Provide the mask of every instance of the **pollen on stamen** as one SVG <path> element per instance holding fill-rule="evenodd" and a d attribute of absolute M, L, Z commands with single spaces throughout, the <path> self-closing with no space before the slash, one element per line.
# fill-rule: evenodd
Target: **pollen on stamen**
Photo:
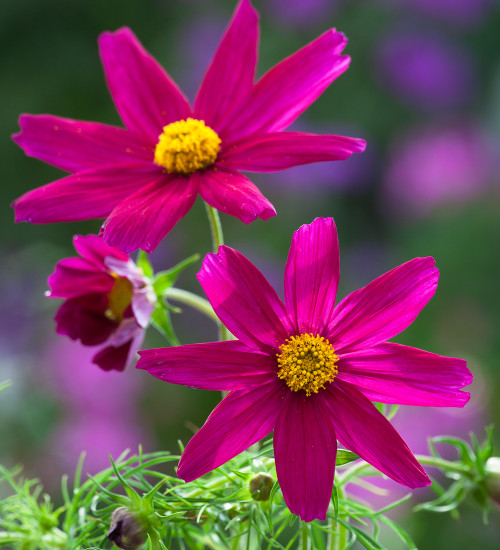
<path fill-rule="evenodd" d="M 126 310 L 131 304 L 133 293 L 133 287 L 130 281 L 124 277 L 120 277 L 114 273 L 112 273 L 114 280 L 113 287 L 107 296 L 108 300 L 108 306 L 105 312 L 105 316 L 112 321 L 120 322 L 123 320 L 123 316 Z"/>
<path fill-rule="evenodd" d="M 178 173 L 187 175 L 196 171 L 206 169 L 216 161 L 220 148 L 221 140 L 215 131 L 209 127 L 201 120 L 189 118 L 185 120 L 180 120 L 165 126 L 156 146 L 154 157 L 154 162 L 165 169 L 169 173 Z"/>
<path fill-rule="evenodd" d="M 306 333 L 288 338 L 280 347 L 280 351 L 277 355 L 278 367 L 278 378 L 283 379 L 290 389 L 295 392 L 302 390 L 309 396 L 313 393 L 317 393 L 329 383 L 333 381 L 338 371 L 336 364 L 338 357 L 335 353 L 333 347 L 327 339 L 311 333 Z"/>

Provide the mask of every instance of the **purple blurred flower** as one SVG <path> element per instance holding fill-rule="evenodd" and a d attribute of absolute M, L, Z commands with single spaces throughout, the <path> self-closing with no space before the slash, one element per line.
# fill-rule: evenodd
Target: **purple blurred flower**
<path fill-rule="evenodd" d="M 407 8 L 411 8 L 425 16 L 429 16 L 463 26 L 471 27 L 483 21 L 487 15 L 493 8 L 495 4 L 493 0 L 382 0 L 386 2 Z"/>
<path fill-rule="evenodd" d="M 385 342 L 409 326 L 433 295 L 437 287 L 438 273 L 432 258 L 416 258 L 384 274 L 335 305 L 339 276 L 339 252 L 336 228 L 332 218 L 317 218 L 312 224 L 303 226 L 294 234 L 285 271 L 285 305 L 257 268 L 235 250 L 222 246 L 217 253 L 206 256 L 198 278 L 219 318 L 239 340 L 198 344 L 142 351 L 138 366 L 164 381 L 205 389 L 230 391 L 186 447 L 179 464 L 178 476 L 187 481 L 194 480 L 229 460 L 273 431 L 277 474 L 286 503 L 302 520 L 325 519 L 331 496 L 335 467 L 337 440 L 396 481 L 411 488 L 428 485 L 430 480 L 398 433 L 369 401 L 426 406 L 462 406 L 469 400 L 469 394 L 459 390 L 473 379 L 463 360 L 441 356 L 406 346 Z"/>
<path fill-rule="evenodd" d="M 490 182 L 495 168 L 495 157 L 492 144 L 478 128 L 466 122 L 439 123 L 415 130 L 403 139 L 397 139 L 389 155 L 388 164 L 383 184 L 384 188 L 383 194 L 390 209 L 403 216 L 409 213 L 419 216 L 426 215 L 437 205 L 449 203 L 464 203 L 484 192 Z"/>
<path fill-rule="evenodd" d="M 47 350 L 47 361 L 52 367 L 50 380 L 55 394 L 61 403 L 64 412 L 61 423 L 53 433 L 50 444 L 51 459 L 50 470 L 73 472 L 80 454 L 85 450 L 84 472 L 93 473 L 110 466 L 108 453 L 115 458 L 128 448 L 133 451 L 137 450 L 139 444 L 149 445 L 152 436 L 147 429 L 141 426 L 137 409 L 137 403 L 142 391 L 142 385 L 132 371 L 121 373 L 87 368 L 94 351 L 76 342 L 72 342 L 62 339 L 56 339 Z M 54 469 L 54 461 L 58 462 L 60 466 Z"/>
<path fill-rule="evenodd" d="M 58 333 L 80 341 L 87 346 L 100 346 L 92 361 L 104 370 L 123 370 L 133 359 L 144 338 L 145 331 L 155 306 L 156 298 L 153 290 L 144 274 L 128 256 L 95 235 L 74 236 L 74 245 L 80 257 L 65 258 L 57 263 L 54 273 L 48 279 L 49 290 L 46 295 L 51 298 L 62 298 L 66 300 L 59 309 L 55 317 Z"/>
<path fill-rule="evenodd" d="M 385 87 L 404 101 L 423 109 L 438 109 L 455 107 L 462 104 L 471 98 L 475 89 L 475 72 L 473 62 L 468 52 L 437 35 L 406 29 L 402 29 L 387 35 L 382 41 L 376 53 L 377 76 Z"/>
<path fill-rule="evenodd" d="M 334 11 L 343 0 L 268 0 L 267 5 L 269 11 L 273 13 L 276 19 L 276 23 L 279 25 L 287 24 L 294 27 L 301 27 L 317 25 L 332 15 Z"/>

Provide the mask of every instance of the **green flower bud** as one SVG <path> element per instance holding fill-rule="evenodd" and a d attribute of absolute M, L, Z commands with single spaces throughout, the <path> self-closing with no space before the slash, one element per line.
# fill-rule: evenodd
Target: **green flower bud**
<path fill-rule="evenodd" d="M 259 501 L 265 501 L 269 500 L 270 494 L 275 481 L 272 477 L 265 473 L 260 472 L 256 475 L 250 480 L 249 485 L 249 490 L 251 495 L 254 500 Z"/>
<path fill-rule="evenodd" d="M 112 512 L 111 519 L 111 525 L 107 535 L 108 539 L 118 547 L 124 550 L 135 550 L 141 546 L 146 540 L 146 532 L 143 523 L 125 507 L 119 507 Z"/>
<path fill-rule="evenodd" d="M 485 484 L 486 490 L 491 499 L 495 504 L 496 506 L 500 508 L 500 457 L 490 457 L 486 462 L 485 467 L 486 475 L 485 480 Z"/>

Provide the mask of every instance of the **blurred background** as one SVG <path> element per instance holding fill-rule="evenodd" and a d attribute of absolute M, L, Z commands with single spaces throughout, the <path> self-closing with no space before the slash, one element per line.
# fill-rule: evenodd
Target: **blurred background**
<path fill-rule="evenodd" d="M 250 257 L 282 295 L 282 276 L 292 232 L 317 216 L 334 216 L 338 227 L 341 251 L 341 297 L 412 257 L 433 255 L 442 274 L 437 294 L 415 322 L 396 341 L 442 354 L 466 358 L 475 377 L 470 403 L 462 410 L 402 408 L 393 422 L 415 452 L 425 453 L 430 435 L 484 436 L 484 426 L 500 419 L 500 259 L 500 4 L 495 0 L 253 0 L 262 17 L 259 75 L 331 26 L 350 37 L 346 52 L 352 57 L 351 66 L 292 127 L 299 130 L 362 137 L 369 143 L 366 152 L 343 162 L 317 164 L 277 173 L 250 176 L 278 210 L 278 217 L 246 225 L 222 214 L 226 243 Z M 74 255 L 71 236 L 98 232 L 100 221 L 47 225 L 14 224 L 10 202 L 25 192 L 62 176 L 58 170 L 28 157 L 11 141 L 20 112 L 49 114 L 120 125 L 104 81 L 96 44 L 98 34 L 127 24 L 192 99 L 237 0 L 17 0 L 0 5 L 1 76 L 0 125 L 1 212 L 0 381 L 10 379 L 14 384 L 0 395 L 0 462 L 8 466 L 23 462 L 26 474 L 39 477 L 49 491 L 57 491 L 62 473 L 73 473 L 79 453 L 87 450 L 86 471 L 93 472 L 108 465 L 107 457 L 142 443 L 146 451 L 165 449 L 177 452 L 177 439 L 186 442 L 220 398 L 218 393 L 166 385 L 141 371 L 103 372 L 89 362 L 93 351 L 54 334 L 53 318 L 59 303 L 45 298 L 46 280 L 58 259 Z M 497 549 L 500 538 L 498 511 L 494 513 L 486 527 L 473 504 L 464 507 L 459 522 L 424 512 L 410 514 L 401 520 L 420 548 Z M 212 246 L 201 200 L 170 234 L 151 257 L 156 270 L 166 269 L 196 251 L 204 255 Z M 183 343 L 215 340 L 216 328 L 197 313 L 188 310 L 174 317 L 175 330 Z M 178 286 L 202 293 L 195 276 L 199 264 L 183 273 Z M 162 346 L 162 339 L 150 330 L 145 347 Z M 500 455 L 500 425 L 495 440 Z"/>

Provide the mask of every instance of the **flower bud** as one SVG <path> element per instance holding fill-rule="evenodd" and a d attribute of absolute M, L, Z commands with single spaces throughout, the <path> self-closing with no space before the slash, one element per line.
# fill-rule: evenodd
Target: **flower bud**
<path fill-rule="evenodd" d="M 111 519 L 111 525 L 107 535 L 108 539 L 118 547 L 124 550 L 135 550 L 141 546 L 146 540 L 146 534 L 143 523 L 125 507 L 119 507 L 112 512 Z"/>
<path fill-rule="evenodd" d="M 486 472 L 485 483 L 485 487 L 488 494 L 496 506 L 500 508 L 500 457 L 491 457 L 486 461 L 485 468 Z"/>
<path fill-rule="evenodd" d="M 260 472 L 256 475 L 250 480 L 249 485 L 249 490 L 251 495 L 254 500 L 259 501 L 265 501 L 269 500 L 270 494 L 275 481 L 272 477 L 265 473 Z"/>

